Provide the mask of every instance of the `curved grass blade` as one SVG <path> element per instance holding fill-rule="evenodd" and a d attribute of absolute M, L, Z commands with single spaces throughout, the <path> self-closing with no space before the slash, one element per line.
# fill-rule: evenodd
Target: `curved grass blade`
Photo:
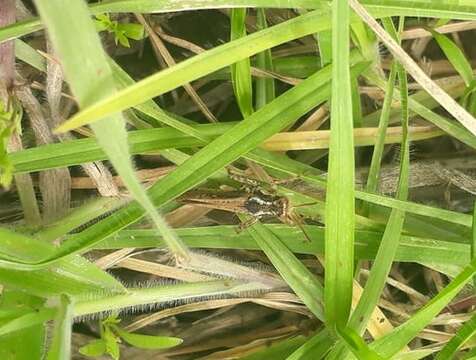
<path fill-rule="evenodd" d="M 116 92 L 113 76 L 94 25 L 89 16 L 88 9 L 82 0 L 71 1 L 67 12 L 64 12 L 64 3 L 60 0 L 37 0 L 35 3 L 42 19 L 47 27 L 53 44 L 61 58 L 63 67 L 70 86 L 81 107 L 86 107 L 98 100 Z M 159 231 L 164 234 L 170 250 L 179 258 L 188 258 L 187 249 L 175 235 L 162 218 L 148 197 L 135 175 L 130 159 L 127 141 L 127 134 L 122 116 L 117 114 L 92 125 L 97 139 L 133 196 L 144 208 Z M 88 61 L 84 61 L 83 54 L 88 54 Z M 73 37 L 75 40 L 74 44 L 70 41 Z"/>
<path fill-rule="evenodd" d="M 336 327 L 345 327 L 350 312 L 352 297 L 352 287 L 354 267 L 354 222 L 355 216 L 354 201 L 354 160 L 352 102 L 349 57 L 349 15 L 350 11 L 347 0 L 334 0 L 332 11 L 332 54 L 333 62 L 332 71 L 331 120 L 331 136 L 329 148 L 328 182 L 326 190 L 326 208 L 325 212 L 326 234 L 325 269 L 325 304 L 326 326 L 332 333 Z"/>

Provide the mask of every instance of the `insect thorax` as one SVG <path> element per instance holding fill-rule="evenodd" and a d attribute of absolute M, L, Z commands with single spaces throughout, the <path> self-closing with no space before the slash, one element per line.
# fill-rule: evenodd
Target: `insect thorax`
<path fill-rule="evenodd" d="M 286 198 L 264 194 L 262 193 L 258 193 L 250 196 L 245 200 L 244 206 L 250 214 L 259 218 L 267 216 L 274 216 L 278 217 L 285 216 L 287 212 L 288 203 Z"/>

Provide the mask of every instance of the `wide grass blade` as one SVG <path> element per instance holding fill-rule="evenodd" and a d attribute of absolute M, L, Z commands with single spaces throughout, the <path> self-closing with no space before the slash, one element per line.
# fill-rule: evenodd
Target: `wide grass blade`
<path fill-rule="evenodd" d="M 329 149 L 328 182 L 326 190 L 326 240 L 325 263 L 325 303 L 326 325 L 332 333 L 335 327 L 345 327 L 350 311 L 352 296 L 354 245 L 354 158 L 351 86 L 349 64 L 349 8 L 346 0 L 334 0 L 332 11 L 332 57 L 334 61 L 332 67 L 331 121 L 331 136 Z"/>

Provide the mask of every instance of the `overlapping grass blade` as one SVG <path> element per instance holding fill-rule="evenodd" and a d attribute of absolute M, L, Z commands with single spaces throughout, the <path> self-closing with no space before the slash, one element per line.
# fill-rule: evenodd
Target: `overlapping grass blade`
<path fill-rule="evenodd" d="M 226 165 L 253 149 L 265 139 L 297 120 L 301 116 L 328 98 L 329 94 L 329 82 L 331 70 L 328 66 L 285 93 L 210 143 L 205 147 L 187 160 L 173 172 L 158 181 L 148 192 L 157 207 L 162 205 L 205 180 Z M 44 266 L 63 257 L 84 250 L 142 217 L 144 213 L 141 207 L 135 202 L 116 212 L 106 219 L 99 222 L 62 244 L 55 256 L 33 266 Z M 354 71 L 362 71 L 362 67 L 357 66 Z"/>
<path fill-rule="evenodd" d="M 73 306 L 70 298 L 63 294 L 60 298 L 60 304 L 59 304 L 55 319 L 55 329 L 54 327 L 52 342 L 48 350 L 46 360 L 63 360 L 71 357 L 71 344 L 72 336 L 73 314 Z"/>
<path fill-rule="evenodd" d="M 321 329 L 301 346 L 292 353 L 286 360 L 303 360 L 307 359 L 311 356 L 315 359 L 322 359 L 329 350 L 333 344 L 333 340 L 330 335 L 327 329 Z"/>
<path fill-rule="evenodd" d="M 349 15 L 350 11 L 347 0 L 338 0 L 333 2 L 332 17 L 332 56 L 333 60 L 332 71 L 331 120 L 331 136 L 329 149 L 328 182 L 326 189 L 326 210 L 325 214 L 326 234 L 325 269 L 325 303 L 326 325 L 332 332 L 335 327 L 345 327 L 350 311 L 352 295 L 354 248 L 354 166 L 353 126 L 349 54 Z"/>
<path fill-rule="evenodd" d="M 65 74 L 71 88 L 81 107 L 86 107 L 107 96 L 115 93 L 116 89 L 111 71 L 94 25 L 89 16 L 88 9 L 82 0 L 77 0 L 70 2 L 68 12 L 64 12 L 64 4 L 58 0 L 51 1 L 37 0 L 36 4 L 40 14 L 48 29 L 53 45 L 60 56 Z M 122 115 L 116 114 L 93 124 L 92 127 L 98 141 L 133 196 L 144 208 L 159 231 L 164 234 L 169 247 L 176 256 L 182 258 L 188 258 L 187 249 L 168 226 L 150 200 L 135 175 L 130 158 L 127 141 L 127 133 Z M 88 54 L 89 61 L 83 61 L 83 54 Z M 76 38 L 73 45 L 70 38 Z"/>
<path fill-rule="evenodd" d="M 473 337 L 476 332 L 476 314 L 475 314 L 459 328 L 457 332 L 436 356 L 436 360 L 453 359 L 457 352 L 460 347 L 464 345 L 467 341 Z"/>
<path fill-rule="evenodd" d="M 231 65 L 231 76 L 233 88 L 238 106 L 243 117 L 248 117 L 253 113 L 252 94 L 252 90 L 251 67 L 249 58 L 246 58 Z M 247 9 L 245 8 L 231 9 L 231 31 L 230 40 L 232 41 L 246 36 L 246 29 L 245 24 Z"/>
<path fill-rule="evenodd" d="M 256 108 L 258 109 L 270 102 L 275 98 L 275 83 L 273 78 L 264 78 L 260 77 L 255 80 L 256 84 L 256 93 L 255 100 Z M 256 65 L 261 69 L 270 71 L 274 71 L 273 60 L 271 50 L 267 49 L 262 52 L 257 54 L 256 59 Z M 257 9 L 257 26 L 259 30 L 267 29 L 266 13 L 265 9 Z"/>
<path fill-rule="evenodd" d="M 324 321 L 324 312 L 322 304 L 324 293 L 323 288 L 317 279 L 300 261 L 279 238 L 259 222 L 247 229 L 260 248 L 266 255 L 273 265 L 278 271 L 282 277 L 304 303 L 319 320 Z"/>
<path fill-rule="evenodd" d="M 49 296 L 64 293 L 72 295 L 82 292 L 102 291 L 107 292 L 123 292 L 125 287 L 113 277 L 85 259 L 78 256 L 73 256 L 59 262 L 53 267 L 35 271 L 29 266 L 25 266 L 24 263 L 34 263 L 54 255 L 56 248 L 52 245 L 6 229 L 0 228 L 0 279 L 2 284 L 18 288 L 27 289 L 33 294 L 40 296 Z"/>
<path fill-rule="evenodd" d="M 435 30 L 429 29 L 431 33 L 441 49 L 445 54 L 448 59 L 455 69 L 463 79 L 465 82 L 466 86 L 470 86 L 474 79 L 473 72 L 471 65 L 460 48 L 452 41 L 446 36 L 439 33 Z"/>
<path fill-rule="evenodd" d="M 473 260 L 468 266 L 428 303 L 408 320 L 394 330 L 389 334 L 373 342 L 371 346 L 375 351 L 388 358 L 395 355 L 398 352 L 434 319 L 443 309 L 458 293 L 468 281 L 470 281 L 476 272 L 476 260 Z"/>
<path fill-rule="evenodd" d="M 321 8 L 328 9 L 327 3 L 323 1 L 305 0 L 293 1 L 292 7 L 288 1 L 276 0 L 216 0 L 212 3 L 208 2 L 204 3 L 199 0 L 182 1 L 179 3 L 175 0 L 117 0 L 93 4 L 89 7 L 92 15 L 108 12 L 123 12 L 156 13 L 201 9 L 241 7 L 300 8 L 308 9 Z M 476 20 L 476 5 L 469 2 L 462 4 L 450 3 L 436 3 L 432 0 L 420 0 L 409 3 L 398 0 L 391 0 L 385 1 L 366 0 L 362 1 L 375 17 L 402 16 L 410 16 L 431 17 L 447 19 Z M 42 25 L 39 19 L 36 18 L 15 23 L 7 27 L 0 29 L 0 42 L 19 37 L 41 29 Z M 326 29 L 330 28 L 330 23 Z"/>
<path fill-rule="evenodd" d="M 452 264 L 462 266 L 468 264 L 471 260 L 469 243 L 461 243 L 407 235 L 401 235 L 399 239 L 395 239 L 399 245 L 394 261 L 409 262 L 429 262 L 444 265 Z M 254 250 L 258 249 L 256 242 L 245 232 L 237 234 L 234 226 L 215 226 L 206 228 L 181 228 L 176 231 L 187 245 L 195 248 L 230 249 L 234 248 Z M 324 228 L 319 226 L 307 225 L 303 227 L 312 239 L 312 243 L 302 241 L 302 235 L 298 227 L 283 225 L 265 225 L 280 238 L 290 239 L 287 245 L 292 252 L 306 254 L 319 254 L 324 253 Z M 147 248 L 156 246 L 163 247 L 163 241 L 151 230 L 123 230 L 93 247 L 99 249 L 116 249 L 135 246 L 141 248 Z M 377 252 L 383 233 L 376 231 L 355 230 L 355 254 L 358 259 L 367 260 L 373 260 Z"/>
<path fill-rule="evenodd" d="M 409 97 L 409 107 L 411 111 L 417 114 L 441 129 L 448 134 L 469 146 L 476 149 L 476 137 L 463 127 L 457 123 L 446 118 L 432 111 L 413 98 Z M 386 82 L 374 73 L 368 72 L 365 75 L 368 79 L 383 90 L 386 90 Z M 394 92 L 394 97 L 396 100 L 400 100 L 400 96 L 398 92 Z"/>

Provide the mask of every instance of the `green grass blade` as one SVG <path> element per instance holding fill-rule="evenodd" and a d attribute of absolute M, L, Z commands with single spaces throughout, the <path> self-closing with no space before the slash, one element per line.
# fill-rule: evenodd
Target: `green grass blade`
<path fill-rule="evenodd" d="M 473 209 L 473 215 L 472 232 L 471 251 L 471 260 L 476 259 L 476 202 Z M 476 278 L 474 278 L 473 281 L 474 284 L 476 289 Z"/>
<path fill-rule="evenodd" d="M 383 358 L 374 351 L 370 349 L 368 345 L 364 341 L 359 334 L 350 328 L 346 327 L 341 329 L 337 328 L 337 332 L 340 337 L 343 341 L 349 350 L 360 360 L 383 360 Z"/>
<path fill-rule="evenodd" d="M 327 7 L 327 3 L 323 1 L 307 0 L 293 1 L 292 7 L 288 1 L 276 0 L 215 0 L 211 3 L 198 0 L 182 1 L 178 4 L 176 0 L 117 0 L 97 3 L 90 6 L 91 14 L 95 15 L 110 12 L 166 13 L 176 11 L 218 8 L 245 7 L 295 8 L 314 9 Z M 361 1 L 375 17 L 404 16 L 432 17 L 445 19 L 476 20 L 476 5 L 469 3 L 462 4 L 450 3 L 436 3 L 432 0 L 424 0 L 408 2 L 399 0 L 378 1 L 372 0 Z M 0 29 L 0 42 L 16 38 L 41 29 L 43 24 L 36 18 L 22 21 Z M 329 21 L 326 29 L 330 28 Z"/>
<path fill-rule="evenodd" d="M 65 295 L 60 296 L 60 302 L 55 319 L 55 325 L 52 342 L 48 351 L 46 359 L 49 360 L 60 360 L 69 359 L 71 356 L 71 343 L 73 319 L 73 308 L 71 300 Z"/>
<path fill-rule="evenodd" d="M 160 206 L 200 183 L 231 162 L 254 148 L 264 140 L 296 120 L 311 109 L 326 100 L 329 95 L 328 83 L 331 71 L 329 67 L 322 70 L 285 93 L 213 141 L 182 164 L 174 171 L 158 181 L 148 192 L 156 206 Z M 43 266 L 55 261 L 62 257 L 84 250 L 142 217 L 144 213 L 141 207 L 135 202 L 114 213 L 106 219 L 101 221 L 72 237 L 61 245 L 55 256 L 33 266 Z M 359 66 L 355 70 L 359 70 Z"/>
<path fill-rule="evenodd" d="M 323 296 L 323 288 L 317 279 L 302 263 L 277 236 L 259 222 L 247 230 L 286 282 L 316 317 L 322 321 L 324 320 L 324 311 L 322 306 Z"/>
<path fill-rule="evenodd" d="M 327 329 L 322 329 L 313 336 L 301 346 L 292 353 L 286 360 L 305 360 L 310 358 L 315 359 L 319 359 L 323 358 L 325 354 L 329 351 L 333 344 L 333 341 Z"/>
<path fill-rule="evenodd" d="M 417 114 L 441 129 L 450 135 L 469 146 L 476 149 L 476 137 L 472 135 L 469 131 L 453 121 L 451 121 L 444 117 L 432 111 L 415 99 L 411 97 L 409 99 L 409 107 L 411 111 Z M 386 89 L 386 82 L 376 74 L 367 71 L 364 76 L 377 86 L 384 90 Z M 394 97 L 396 100 L 400 100 L 400 96 L 398 92 L 394 93 Z"/>
<path fill-rule="evenodd" d="M 382 159 L 385 142 L 385 133 L 388 126 L 390 115 L 391 104 L 393 100 L 393 93 L 397 71 L 396 70 L 396 65 L 393 63 L 390 73 L 385 92 L 385 97 L 380 118 L 378 129 L 378 135 L 374 146 L 366 187 L 366 191 L 370 193 L 376 193 L 378 186 L 380 167 Z"/>
<path fill-rule="evenodd" d="M 470 339 L 475 335 L 476 331 L 476 314 L 475 314 L 459 328 L 457 332 L 436 356 L 436 360 L 453 359 L 456 354 L 461 347 Z"/>
<path fill-rule="evenodd" d="M 405 217 L 405 213 L 403 210 L 393 209 L 390 215 L 382 240 L 381 244 L 359 303 L 353 313 L 349 325 L 352 329 L 356 329 L 360 335 L 365 329 L 368 321 L 377 303 L 383 289 L 398 247 L 398 243 L 395 239 L 399 237 L 401 233 Z M 402 201 L 406 200 L 408 196 L 410 151 L 409 147 L 408 128 L 408 95 L 407 76 L 402 66 L 398 64 L 397 69 L 402 102 L 401 109 L 401 113 L 403 136 L 400 153 L 400 173 L 396 198 Z M 386 18 L 382 20 L 387 29 L 392 29 L 396 38 L 396 32 L 390 19 Z"/>
<path fill-rule="evenodd" d="M 260 360 L 265 359 L 284 360 L 297 348 L 307 339 L 303 335 L 299 335 L 274 343 L 274 342 L 270 345 L 263 346 L 263 350 L 255 352 L 249 355 L 242 358 L 242 360 Z"/>
<path fill-rule="evenodd" d="M 349 57 L 349 15 L 350 11 L 347 0 L 337 0 L 333 2 L 332 21 L 333 26 L 332 37 L 333 53 L 331 111 L 331 137 L 329 149 L 328 182 L 326 193 L 326 217 L 325 286 L 325 303 L 326 325 L 331 331 L 337 326 L 342 328 L 346 325 L 351 305 L 352 295 L 354 243 L 354 157 L 352 107 L 350 84 Z"/>
<path fill-rule="evenodd" d="M 252 94 L 252 90 L 251 67 L 249 58 L 246 58 L 231 65 L 231 76 L 233 88 L 238 105 L 243 117 L 248 117 L 253 113 Z M 231 31 L 230 40 L 232 41 L 246 36 L 246 30 L 245 23 L 247 11 L 246 8 L 231 9 Z"/>
<path fill-rule="evenodd" d="M 440 239 L 428 238 L 406 235 L 402 235 L 396 240 L 399 244 L 394 261 L 411 262 L 429 262 L 434 264 L 466 266 L 470 261 L 470 243 L 466 243 L 445 241 Z M 255 250 L 259 249 L 255 241 L 245 232 L 237 234 L 234 226 L 216 226 L 207 228 L 185 228 L 177 229 L 177 233 L 190 246 L 196 248 L 229 249 L 233 248 Z M 287 245 L 292 252 L 306 254 L 324 254 L 324 228 L 319 226 L 307 225 L 303 227 L 313 240 L 312 243 L 302 241 L 303 236 L 296 227 L 285 225 L 264 225 L 280 238 L 290 239 Z M 116 249 L 134 246 L 144 248 L 159 246 L 164 247 L 163 241 L 151 230 L 124 230 L 98 244 L 93 248 L 102 249 Z M 378 231 L 356 230 L 355 234 L 356 240 L 355 246 L 356 250 L 356 258 L 364 260 L 373 260 L 376 255 L 383 233 Z"/>
<path fill-rule="evenodd" d="M 256 108 L 258 109 L 262 107 L 266 104 L 274 100 L 275 96 L 275 83 L 273 78 L 264 78 L 260 77 L 255 80 L 256 84 L 256 95 L 255 100 Z M 274 71 L 273 61 L 271 52 L 270 48 L 262 52 L 257 54 L 256 58 L 256 65 L 261 69 L 270 71 Z M 259 30 L 267 29 L 266 14 L 264 9 L 257 9 L 257 26 Z"/>
<path fill-rule="evenodd" d="M 372 194 L 363 191 L 355 190 L 356 198 L 382 206 L 404 210 L 408 212 L 429 217 L 433 217 L 470 228 L 472 223 L 472 216 L 465 214 L 438 208 L 407 201 L 402 201 L 382 195 Z M 256 162 L 271 169 L 278 170 L 280 174 L 299 178 L 314 186 L 321 189 L 326 187 L 326 182 L 323 178 L 321 173 L 311 166 L 304 164 L 284 156 L 267 152 L 256 148 L 254 151 L 247 154 L 246 158 Z"/>
<path fill-rule="evenodd" d="M 64 12 L 64 3 L 59 0 L 48 1 L 44 0 L 36 0 L 36 4 L 39 12 L 49 32 L 51 41 L 61 58 L 66 78 L 81 107 L 87 107 L 99 99 L 115 93 L 115 86 L 113 77 L 97 33 L 86 6 L 82 0 L 70 1 L 68 12 Z M 106 153 L 134 198 L 144 207 L 154 224 L 165 237 L 172 252 L 177 256 L 183 258 L 188 258 L 187 249 L 174 234 L 157 211 L 136 177 L 130 159 L 130 155 L 128 150 L 127 137 L 124 121 L 121 115 L 113 115 L 108 118 L 94 123 L 92 127 L 99 143 Z M 88 54 L 89 61 L 84 61 L 83 54 Z M 71 41 L 73 37 L 75 41 L 73 45 Z"/>
<path fill-rule="evenodd" d="M 428 29 L 431 33 L 441 49 L 455 69 L 463 79 L 465 82 L 466 86 L 470 86 L 470 85 L 474 78 L 472 69 L 471 65 L 462 51 L 457 45 L 446 36 L 439 33 L 432 29 Z"/>
<path fill-rule="evenodd" d="M 399 351 L 433 320 L 458 293 L 463 288 L 466 283 L 472 279 L 476 271 L 476 261 L 473 260 L 468 266 L 428 303 L 408 320 L 404 323 L 385 336 L 375 341 L 371 344 L 371 348 L 384 356 L 389 357 L 393 356 Z"/>

